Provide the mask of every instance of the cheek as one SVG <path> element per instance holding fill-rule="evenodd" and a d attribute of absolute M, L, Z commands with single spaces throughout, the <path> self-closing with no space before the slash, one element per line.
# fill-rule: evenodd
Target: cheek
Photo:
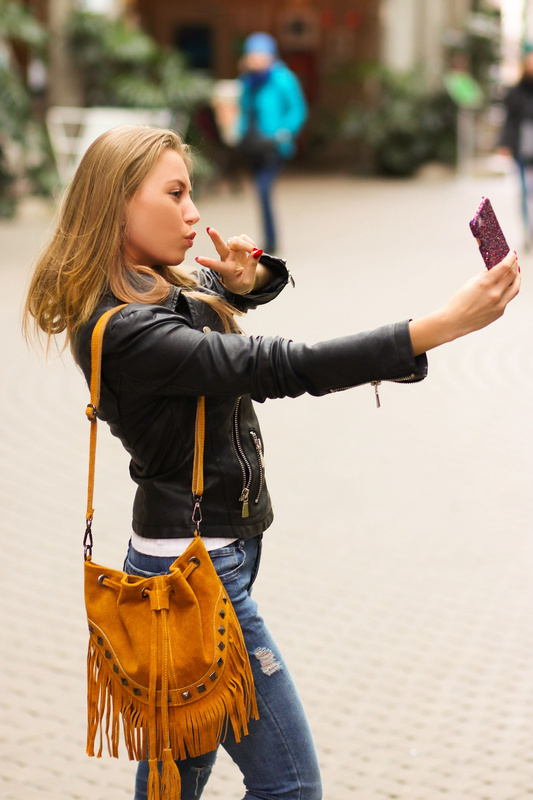
<path fill-rule="evenodd" d="M 131 215 L 126 222 L 124 241 L 125 247 L 134 254 L 137 255 L 141 252 L 145 252 L 149 243 L 153 238 L 153 231 L 150 233 L 150 227 L 143 218 L 140 218 L 136 215 Z"/>
<path fill-rule="evenodd" d="M 133 251 L 141 251 L 146 252 L 153 248 L 159 237 L 162 224 L 163 216 L 155 203 L 138 198 L 136 202 L 131 205 L 126 218 L 125 237 L 125 244 Z"/>
<path fill-rule="evenodd" d="M 157 220 L 157 215 L 154 211 L 154 204 L 139 197 L 136 202 L 131 205 L 127 219 L 127 228 L 130 232 L 132 236 L 144 236 L 148 234 Z"/>

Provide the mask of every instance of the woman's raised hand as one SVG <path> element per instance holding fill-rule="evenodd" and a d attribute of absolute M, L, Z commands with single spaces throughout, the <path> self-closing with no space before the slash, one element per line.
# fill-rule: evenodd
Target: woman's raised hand
<path fill-rule="evenodd" d="M 521 279 L 516 253 L 511 251 L 504 260 L 489 270 L 485 269 L 459 289 L 439 311 L 422 318 L 410 321 L 410 333 L 414 354 L 418 355 L 430 349 L 485 327 L 503 315 L 507 305 L 519 292 Z"/>
<path fill-rule="evenodd" d="M 232 237 L 225 241 L 214 228 L 206 228 L 218 254 L 219 260 L 205 257 L 198 257 L 194 260 L 202 266 L 210 268 L 218 274 L 224 286 L 232 293 L 242 295 L 251 292 L 257 285 L 259 259 L 263 252 L 258 248 L 251 238 L 244 234 Z"/>

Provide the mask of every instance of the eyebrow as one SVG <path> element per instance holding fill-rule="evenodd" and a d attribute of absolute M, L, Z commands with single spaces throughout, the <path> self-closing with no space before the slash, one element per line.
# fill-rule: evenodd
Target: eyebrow
<path fill-rule="evenodd" d="M 182 189 L 189 189 L 191 188 L 190 184 L 184 182 L 182 179 L 178 178 L 173 178 L 168 180 L 166 184 L 168 187 L 172 186 L 177 185 Z"/>

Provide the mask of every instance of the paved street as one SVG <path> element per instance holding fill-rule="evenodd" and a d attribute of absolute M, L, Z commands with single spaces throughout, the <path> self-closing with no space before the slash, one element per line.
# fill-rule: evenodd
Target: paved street
<path fill-rule="evenodd" d="M 301 690 L 318 748 L 327 800 L 528 800 L 533 792 L 533 256 L 521 255 L 524 289 L 503 318 L 490 328 L 430 353 L 430 378 L 419 386 L 384 384 L 378 411 L 371 386 L 326 397 L 269 402 L 259 409 L 276 520 L 265 538 L 263 563 L 255 593 Z M 125 759 L 89 759 L 84 755 L 86 631 L 83 606 L 82 551 L 88 433 L 85 417 L 86 389 L 68 354 L 48 361 L 26 347 L 20 335 L 20 306 L 30 265 L 51 224 L 46 208 L 30 203 L 15 222 L 0 222 L 1 336 L 0 490 L 3 567 L 0 583 L 0 798 L 13 800 L 131 800 L 135 766 Z M 444 178 L 406 182 L 369 181 L 352 178 L 291 176 L 280 183 L 278 197 L 284 248 L 297 285 L 243 321 L 249 333 L 275 333 L 310 342 L 430 312 L 483 265 L 467 225 L 483 194 L 489 195 L 513 246 L 521 249 L 513 178 Z M 120 445 L 101 428 L 96 476 L 95 561 L 120 566 L 128 537 L 132 488 Z M 210 254 L 205 225 L 216 226 L 225 237 L 246 231 L 259 238 L 254 200 L 248 189 L 237 195 L 225 190 L 198 199 L 202 216 L 194 254 Z M 240 777 L 223 752 L 204 799 L 240 800 L 243 791 Z"/>

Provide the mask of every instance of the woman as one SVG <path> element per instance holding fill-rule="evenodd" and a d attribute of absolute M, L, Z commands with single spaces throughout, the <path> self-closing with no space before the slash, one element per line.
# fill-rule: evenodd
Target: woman
<path fill-rule="evenodd" d="M 525 230 L 525 249 L 531 249 L 531 233 L 532 211 L 531 206 L 533 194 L 533 45 L 526 45 L 524 49 L 524 56 L 522 66 L 522 74 L 518 83 L 510 89 L 504 101 L 505 119 L 501 134 L 498 152 L 503 155 L 511 156 L 515 161 L 518 169 L 520 179 L 522 206 L 522 214 Z"/>
<path fill-rule="evenodd" d="M 285 161 L 293 157 L 296 151 L 295 140 L 307 117 L 307 107 L 298 78 L 278 57 L 276 41 L 267 33 L 258 32 L 251 35 L 245 40 L 241 62 L 241 74 L 240 79 L 242 87 L 239 129 L 240 144 L 239 149 L 250 167 L 259 199 L 263 226 L 263 247 L 269 253 L 275 253 L 277 246 L 277 229 L 272 203 L 272 189 Z"/>
<path fill-rule="evenodd" d="M 421 380 L 427 372 L 425 351 L 487 325 L 500 316 L 520 285 L 515 254 L 468 283 L 440 310 L 426 317 L 309 346 L 278 338 L 247 337 L 238 332 L 233 315 L 275 298 L 289 279 L 282 261 L 264 257 L 247 235 L 224 240 L 214 229 L 208 229 L 218 257 L 198 257 L 201 268 L 194 279 L 173 265 L 182 264 L 193 244 L 199 216 L 191 197 L 188 154 L 179 137 L 170 131 L 128 126 L 104 133 L 86 152 L 67 194 L 57 230 L 35 269 L 27 301 L 27 323 L 31 317 L 48 338 L 63 332 L 87 378 L 90 370 L 90 336 L 97 320 L 105 310 L 125 301 L 131 304 L 111 318 L 104 339 L 100 414 L 131 455 L 131 476 L 138 485 L 133 511 L 133 532 L 124 569 L 142 575 L 165 572 L 191 540 L 190 474 L 193 455 L 196 397 L 206 395 L 205 493 L 202 506 L 204 543 L 236 609 L 250 656 L 259 706 L 259 720 L 250 722 L 248 735 L 237 745 L 230 731 L 223 745 L 245 775 L 246 799 L 320 800 L 320 776 L 315 750 L 302 706 L 287 669 L 249 593 L 258 569 L 262 535 L 272 522 L 272 508 L 264 476 L 261 433 L 251 401 L 309 393 L 317 395 L 381 379 Z M 179 762 L 183 800 L 200 797 L 216 757 L 216 752 Z M 141 761 L 137 775 L 135 800 L 146 800 L 148 766 Z"/>

